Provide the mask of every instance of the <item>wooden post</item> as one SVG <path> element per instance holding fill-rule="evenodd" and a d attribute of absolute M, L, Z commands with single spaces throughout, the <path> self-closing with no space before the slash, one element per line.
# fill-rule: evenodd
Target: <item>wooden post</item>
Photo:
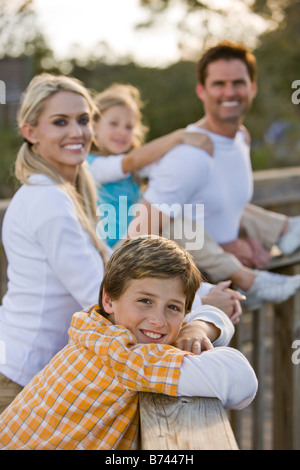
<path fill-rule="evenodd" d="M 262 419 L 264 408 L 264 399 L 265 389 L 264 385 L 265 367 L 265 346 L 264 337 L 265 333 L 264 328 L 265 309 L 269 306 L 265 305 L 253 312 L 253 365 L 258 381 L 258 389 L 257 394 L 253 402 L 253 443 L 253 449 L 258 450 L 263 450 L 264 424 L 264 420 Z"/>
<path fill-rule="evenodd" d="M 147 450 L 239 450 L 226 413 L 218 399 L 210 398 L 188 397 L 171 397 L 166 395 L 150 393 L 139 393 L 140 411 L 141 437 L 141 449 Z"/>
<path fill-rule="evenodd" d="M 274 441 L 273 445 L 275 450 L 300 450 L 300 364 L 294 364 L 292 360 L 293 349 L 292 348 L 293 341 L 300 338 L 300 290 L 293 297 L 279 305 L 275 306 L 274 332 L 274 420 L 273 437 Z M 300 264 L 296 264 L 280 270 L 281 274 L 300 274 Z"/>

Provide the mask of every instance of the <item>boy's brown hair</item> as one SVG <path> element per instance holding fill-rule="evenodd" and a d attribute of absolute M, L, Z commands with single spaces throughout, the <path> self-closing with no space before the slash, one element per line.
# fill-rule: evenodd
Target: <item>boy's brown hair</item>
<path fill-rule="evenodd" d="M 251 80 L 251 82 L 256 82 L 256 77 L 257 69 L 256 60 L 255 56 L 244 46 L 239 44 L 235 44 L 228 41 L 223 41 L 217 45 L 207 50 L 198 62 L 197 65 L 197 77 L 199 82 L 204 86 L 207 73 L 207 69 L 209 64 L 216 61 L 221 59 L 228 60 L 238 59 L 245 63 Z"/>
<path fill-rule="evenodd" d="M 195 295 L 203 279 L 190 254 L 175 242 L 171 240 L 151 235 L 148 236 L 138 237 L 126 240 L 112 255 L 108 262 L 103 280 L 101 284 L 99 296 L 99 308 L 101 315 L 107 316 L 102 304 L 103 287 L 105 287 L 105 291 L 112 299 L 117 300 L 122 295 L 130 281 L 134 279 L 140 279 L 148 277 L 153 278 L 166 279 L 178 277 L 182 280 L 183 289 L 186 296 L 185 313 L 187 313 L 191 310 Z"/>

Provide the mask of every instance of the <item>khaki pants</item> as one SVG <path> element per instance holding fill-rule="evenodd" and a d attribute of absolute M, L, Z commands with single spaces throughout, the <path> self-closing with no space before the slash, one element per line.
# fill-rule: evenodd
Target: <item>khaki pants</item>
<path fill-rule="evenodd" d="M 0 372 L 0 414 L 6 409 L 18 394 L 22 391 L 23 388 L 24 387 L 12 381 L 2 374 Z"/>
<path fill-rule="evenodd" d="M 277 243 L 280 234 L 287 220 L 287 216 L 261 208 L 252 204 L 248 204 L 245 209 L 241 221 L 241 229 L 244 230 L 248 238 L 254 238 L 262 241 L 266 249 L 271 250 L 272 246 Z"/>
<path fill-rule="evenodd" d="M 233 255 L 224 251 L 210 236 L 208 233 L 204 231 L 204 242 L 203 247 L 199 250 L 193 250 L 190 252 L 194 259 L 195 263 L 203 274 L 210 282 L 215 283 L 225 280 L 230 279 L 234 273 L 238 271 L 242 266 L 239 260 Z M 266 210 L 252 204 L 248 204 L 245 209 L 241 221 L 241 229 L 246 233 L 249 238 L 256 238 L 262 241 L 266 249 L 270 250 L 277 241 L 285 223 L 286 223 L 287 217 L 281 214 Z M 182 229 L 182 235 L 180 239 L 175 240 L 185 248 L 188 241 L 184 235 L 184 229 Z"/>

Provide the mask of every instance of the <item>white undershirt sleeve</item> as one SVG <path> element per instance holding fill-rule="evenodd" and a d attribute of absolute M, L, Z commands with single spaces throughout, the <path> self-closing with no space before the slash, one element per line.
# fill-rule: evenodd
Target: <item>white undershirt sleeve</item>
<path fill-rule="evenodd" d="M 234 333 L 234 327 L 232 323 L 226 314 L 216 307 L 208 305 L 203 305 L 198 308 L 194 310 L 190 313 L 186 315 L 185 320 L 189 324 L 191 321 L 200 320 L 212 323 L 218 328 L 219 328 L 221 332 L 218 338 L 213 343 L 214 347 L 223 346 L 228 345 L 231 340 Z"/>
<path fill-rule="evenodd" d="M 122 165 L 122 161 L 125 155 L 121 154 L 122 155 L 114 155 L 105 157 L 99 156 L 93 160 L 93 162 L 89 165 L 89 169 L 93 176 L 95 180 L 98 184 L 104 184 L 117 181 L 125 178 L 129 175 L 123 172 Z"/>
<path fill-rule="evenodd" d="M 248 361 L 243 354 L 233 348 L 223 347 L 219 347 L 202 353 L 196 356 L 188 355 L 184 357 L 181 367 L 177 393 L 177 396 L 200 396 L 205 397 L 218 398 L 224 407 L 232 409 L 241 409 L 249 405 L 254 398 L 257 390 L 257 380 L 254 372 Z"/>

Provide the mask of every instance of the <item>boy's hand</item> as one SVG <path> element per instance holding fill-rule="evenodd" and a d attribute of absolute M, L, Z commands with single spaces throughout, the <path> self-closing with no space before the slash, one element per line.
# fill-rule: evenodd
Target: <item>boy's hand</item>
<path fill-rule="evenodd" d="M 215 328 L 214 325 L 199 320 L 195 320 L 188 324 L 183 327 L 179 333 L 173 345 L 179 349 L 194 353 L 195 355 L 199 355 L 202 352 L 206 350 L 213 349 L 213 346 L 211 340 L 208 335 L 210 332 L 211 328 Z"/>

